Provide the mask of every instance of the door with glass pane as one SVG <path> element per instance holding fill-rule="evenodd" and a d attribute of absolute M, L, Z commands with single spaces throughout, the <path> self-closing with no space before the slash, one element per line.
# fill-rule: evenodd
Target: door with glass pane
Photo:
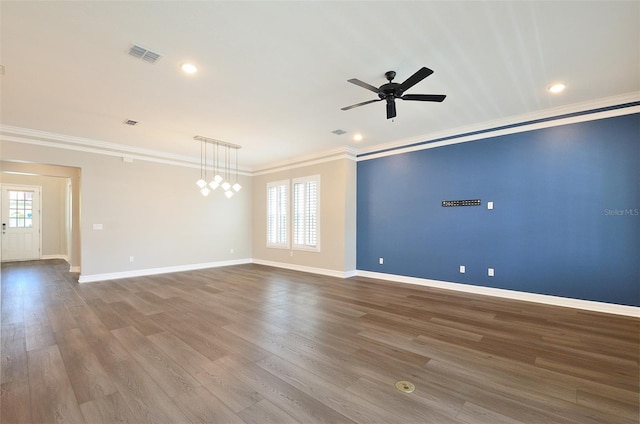
<path fill-rule="evenodd" d="M 41 239 L 40 234 L 40 198 L 41 188 L 33 186 L 14 186 L 2 185 L 2 261 L 12 261 L 36 259 L 40 258 Z"/>

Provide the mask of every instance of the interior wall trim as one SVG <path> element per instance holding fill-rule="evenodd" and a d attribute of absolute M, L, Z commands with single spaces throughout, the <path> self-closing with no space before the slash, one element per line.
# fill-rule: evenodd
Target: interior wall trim
<path fill-rule="evenodd" d="M 469 293 L 544 304 L 548 305 L 573 308 L 595 312 L 599 312 L 640 318 L 640 307 L 615 304 L 554 296 L 501 289 L 458 283 L 426 279 L 390 274 L 358 270 L 356 275 L 364 277 L 407 284 L 411 284 Z"/>
<path fill-rule="evenodd" d="M 640 112 L 640 92 L 558 108 L 550 109 L 534 113 L 517 116 L 468 127 L 445 131 L 393 142 L 385 145 L 378 145 L 367 150 L 361 149 L 358 153 L 357 161 L 368 160 L 415 151 L 462 143 L 509 134 L 531 131 L 539 129 L 626 115 Z"/>
<path fill-rule="evenodd" d="M 200 158 L 172 154 L 164 152 L 89 139 L 5 125 L 0 125 L 0 140 L 11 142 L 63 149 L 124 158 L 196 169 L 200 169 Z M 250 176 L 265 174 L 342 159 L 356 160 L 357 151 L 349 146 L 339 148 L 321 152 L 287 161 L 277 163 L 263 167 L 256 171 L 239 168 L 239 175 Z"/>
<path fill-rule="evenodd" d="M 64 260 L 68 263 L 69 263 L 69 259 L 67 255 L 65 254 L 50 254 L 46 255 L 41 255 L 41 260 L 60 259 Z"/>
<path fill-rule="evenodd" d="M 0 140 L 4 141 L 83 152 L 150 162 L 196 169 L 200 169 L 200 158 L 196 159 L 186 156 L 175 155 L 169 153 L 138 148 L 88 139 L 38 131 L 29 129 L 0 125 Z M 240 168 L 238 171 L 239 175 L 248 176 L 252 175 L 250 171 Z"/>
<path fill-rule="evenodd" d="M 357 154 L 356 150 L 349 147 L 343 147 L 330 151 L 300 158 L 289 161 L 276 164 L 262 168 L 253 172 L 253 176 L 267 174 L 294 169 L 337 160 L 344 159 L 356 161 L 357 157 Z"/>
<path fill-rule="evenodd" d="M 466 142 L 511 133 L 529 131 L 534 129 L 605 118 L 604 117 L 635 113 L 640 111 L 640 91 L 621 95 L 553 108 L 531 113 L 514 116 L 470 126 L 395 141 L 366 148 L 357 148 L 346 146 L 264 166 L 257 169 L 240 169 L 239 174 L 247 176 L 267 174 L 339 159 L 366 160 L 413 151 Z M 0 124 L 0 140 L 93 153 L 198 169 L 200 165 L 200 158 L 179 155 L 86 138 L 66 135 Z"/>
<path fill-rule="evenodd" d="M 246 264 L 251 263 L 251 259 L 243 259 L 193 264 L 173 266 L 169 267 L 142 269 L 136 270 L 108 273 L 84 275 L 79 276 L 79 283 L 86 283 L 135 277 L 164 274 L 169 273 L 180 272 L 227 266 Z"/>
<path fill-rule="evenodd" d="M 88 275 L 80 275 L 78 283 L 87 283 L 110 280 L 162 274 L 253 263 L 255 264 L 345 279 L 357 276 L 406 284 L 410 284 L 502 298 L 584 310 L 640 318 L 640 307 L 614 304 L 555 296 L 492 288 L 488 287 L 434 280 L 390 274 L 358 270 L 342 271 L 250 258 L 229 261 L 223 261 L 157 268 Z M 70 269 L 70 272 L 79 272 L 79 270 Z"/>
<path fill-rule="evenodd" d="M 349 278 L 357 275 L 357 270 L 347 271 L 342 271 L 299 265 L 265 260 L 257 259 L 252 259 L 252 263 L 256 264 L 291 270 L 327 276 L 339 278 Z"/>

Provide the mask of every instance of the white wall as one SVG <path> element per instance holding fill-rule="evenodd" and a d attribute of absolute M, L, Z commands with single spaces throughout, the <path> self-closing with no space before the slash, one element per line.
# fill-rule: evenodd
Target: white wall
<path fill-rule="evenodd" d="M 229 200 L 220 192 L 215 192 L 205 198 L 198 192 L 195 182 L 199 175 L 199 169 L 136 160 L 132 163 L 124 163 L 120 157 L 12 142 L 3 140 L 0 145 L 3 161 L 22 161 L 76 167 L 81 169 L 80 202 L 81 274 L 86 278 L 102 274 L 131 273 L 141 270 L 186 266 L 238 260 L 249 260 L 252 256 L 251 236 L 252 232 L 252 198 L 250 178 L 241 176 L 242 191 Z M 93 230 L 93 224 L 102 224 L 103 230 Z M 129 261 L 130 256 L 134 256 L 134 262 Z"/>

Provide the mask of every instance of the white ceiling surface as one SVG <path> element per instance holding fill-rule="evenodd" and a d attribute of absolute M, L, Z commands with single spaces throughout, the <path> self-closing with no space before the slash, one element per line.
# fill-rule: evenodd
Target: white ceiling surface
<path fill-rule="evenodd" d="M 199 162 L 200 145 L 192 137 L 201 135 L 241 145 L 240 167 L 257 171 L 269 165 L 346 146 L 361 149 L 567 105 L 640 91 L 640 2 L 595 1 L 479 2 L 307 2 L 171 2 L 149 1 L 117 2 L 1 2 L 1 64 L 6 68 L 1 80 L 1 124 L 192 157 Z M 397 101 L 398 118 L 387 121 L 384 101 L 343 112 L 339 108 L 375 98 L 375 94 L 346 81 L 354 77 L 376 86 L 385 84 L 384 71 L 395 70 L 400 83 L 424 65 L 436 72 L 407 91 L 411 94 L 447 94 L 444 103 Z M 133 42 L 164 55 L 156 64 L 148 64 L 127 54 Z M 562 95 L 551 96 L 545 88 L 554 81 L 564 81 L 568 87 Z M 194 75 L 185 75 L 178 66 L 186 61 L 196 64 L 200 71 Z M 351 137 L 360 131 L 365 139 L 357 144 Z M 135 128 L 122 123 L 127 119 L 140 121 Z M 348 132 L 338 137 L 330 132 L 340 128 Z"/>

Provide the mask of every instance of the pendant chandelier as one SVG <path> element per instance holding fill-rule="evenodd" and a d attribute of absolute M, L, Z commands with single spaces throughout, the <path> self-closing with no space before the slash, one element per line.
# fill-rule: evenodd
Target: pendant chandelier
<path fill-rule="evenodd" d="M 227 198 L 230 198 L 242 188 L 238 180 L 238 151 L 242 146 L 201 136 L 195 136 L 194 139 L 201 142 L 200 179 L 195 183 L 199 188 L 202 195 L 206 197 L 213 191 L 220 187 Z M 211 162 L 213 175 L 212 179 L 208 183 L 208 160 L 207 158 L 208 146 L 212 146 L 212 160 Z M 231 150 L 235 151 L 235 179 L 232 186 L 231 177 L 232 172 L 231 165 Z M 222 149 L 222 159 L 220 153 L 220 149 Z M 220 165 L 221 160 L 223 162 L 221 167 Z"/>

